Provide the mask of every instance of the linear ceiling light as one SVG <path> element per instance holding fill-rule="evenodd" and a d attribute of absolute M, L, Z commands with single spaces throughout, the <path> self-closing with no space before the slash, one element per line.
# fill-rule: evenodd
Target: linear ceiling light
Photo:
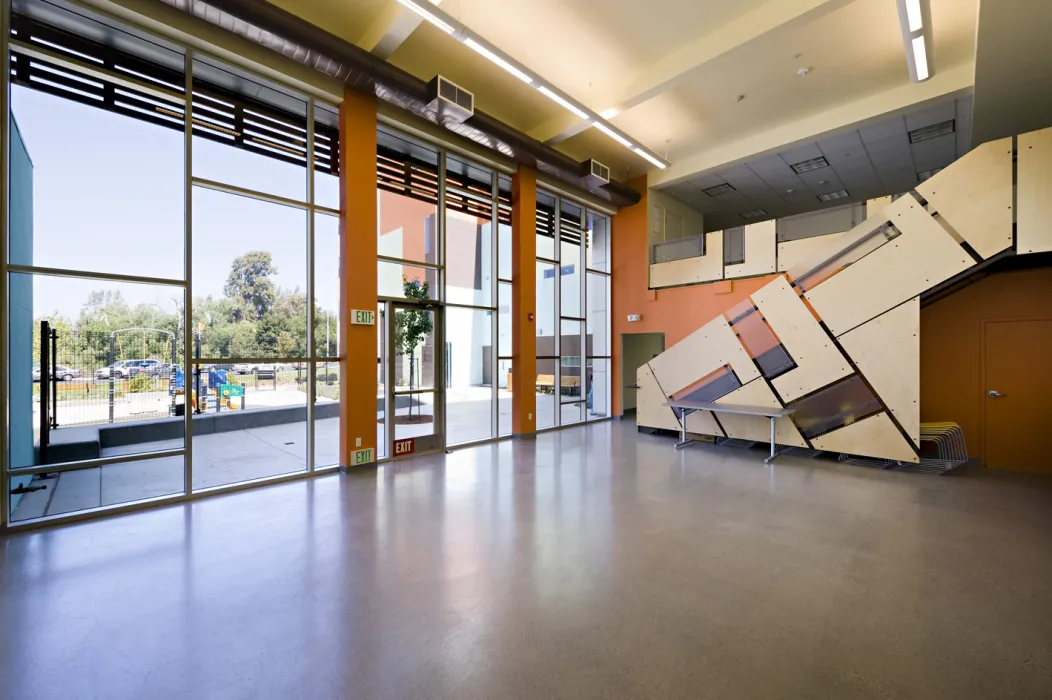
<path fill-rule="evenodd" d="M 528 84 L 533 84 L 533 78 L 518 68 L 513 65 L 507 60 L 498 55 L 493 51 L 479 43 L 474 39 L 470 37 L 466 37 L 463 41 L 467 46 L 521 80 Z"/>
<path fill-rule="evenodd" d="M 588 119 L 588 114 L 581 108 L 575 105 L 566 98 L 559 95 L 544 85 L 542 85 L 537 88 L 541 93 L 562 106 L 581 119 Z"/>
<path fill-rule="evenodd" d="M 410 0 L 396 0 L 403 6 L 417 14 L 424 19 L 448 34 L 453 34 L 456 30 L 452 25 L 442 19 L 430 10 L 419 4 Z"/>
<path fill-rule="evenodd" d="M 900 23 L 906 54 L 910 77 L 915 82 L 922 82 L 931 77 L 932 71 L 930 60 L 931 36 L 931 26 L 929 0 L 897 0 Z"/>
<path fill-rule="evenodd" d="M 607 121 L 618 112 L 610 109 L 600 115 L 582 105 L 479 36 L 471 32 L 469 28 L 436 7 L 436 0 L 396 0 L 402 5 L 481 55 L 525 83 L 533 85 L 538 91 L 570 112 L 578 118 L 584 120 L 621 145 L 663 170 L 670 163 L 648 149 L 638 145 Z"/>

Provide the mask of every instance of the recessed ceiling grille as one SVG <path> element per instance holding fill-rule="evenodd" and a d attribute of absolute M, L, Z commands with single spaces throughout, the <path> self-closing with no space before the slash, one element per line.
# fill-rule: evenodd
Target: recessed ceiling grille
<path fill-rule="evenodd" d="M 767 215 L 767 212 L 763 209 L 756 209 L 745 212 L 740 213 L 740 216 L 745 219 L 755 219 L 763 217 Z"/>
<path fill-rule="evenodd" d="M 823 194 L 818 196 L 819 201 L 824 202 L 828 202 L 841 199 L 848 197 L 848 192 L 845 190 L 839 190 L 839 191 Z"/>
<path fill-rule="evenodd" d="M 920 182 L 924 182 L 932 177 L 942 171 L 942 168 L 935 168 L 933 169 L 924 171 L 917 174 L 918 179 Z"/>
<path fill-rule="evenodd" d="M 811 159 L 805 160 L 791 165 L 790 167 L 798 174 L 809 172 L 821 169 L 829 166 L 828 162 L 823 156 Z"/>
<path fill-rule="evenodd" d="M 734 187 L 727 183 L 723 183 L 718 185 L 703 189 L 702 192 L 703 192 L 711 197 L 716 197 L 736 191 Z"/>
<path fill-rule="evenodd" d="M 909 132 L 909 139 L 911 144 L 913 144 L 943 136 L 955 132 L 955 120 L 952 119 L 916 129 Z"/>

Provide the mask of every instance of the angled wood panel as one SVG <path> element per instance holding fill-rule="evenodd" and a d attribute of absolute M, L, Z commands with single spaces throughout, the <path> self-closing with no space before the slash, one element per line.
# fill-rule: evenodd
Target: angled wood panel
<path fill-rule="evenodd" d="M 753 294 L 751 298 L 796 364 L 796 368 L 776 378 L 771 382 L 783 401 L 787 403 L 832 383 L 852 373 L 852 368 L 832 340 L 784 277 L 778 277 Z"/>
<path fill-rule="evenodd" d="M 770 420 L 763 417 L 717 412 L 717 416 L 728 437 L 761 442 L 770 442 Z M 759 378 L 716 400 L 716 404 L 741 405 L 776 408 L 782 406 L 764 379 Z M 777 444 L 801 447 L 808 447 L 791 418 L 781 418 L 776 420 L 776 440 Z"/>
<path fill-rule="evenodd" d="M 880 413 L 811 440 L 814 448 L 826 451 L 915 463 L 919 462 L 918 457 L 907 441 L 898 431 L 886 413 Z"/>
<path fill-rule="evenodd" d="M 916 190 L 947 223 L 985 259 L 1012 246 L 1013 153 L 1012 138 L 1007 138 L 982 144 L 936 175 L 917 186 Z"/>
<path fill-rule="evenodd" d="M 776 221 L 772 220 L 745 226 L 743 235 L 744 249 L 744 263 L 725 266 L 724 271 L 724 278 L 731 279 L 773 273 L 776 268 L 776 254 L 777 244 Z"/>
<path fill-rule="evenodd" d="M 657 428 L 679 431 L 680 427 L 678 419 L 672 409 L 664 404 L 667 400 L 652 371 L 649 364 L 643 364 L 637 371 L 637 425 L 642 427 Z"/>
<path fill-rule="evenodd" d="M 1024 254 L 1052 251 L 1052 127 L 1018 136 L 1017 179 L 1017 253 Z"/>
<path fill-rule="evenodd" d="M 650 288 L 660 288 L 716 281 L 723 279 L 723 239 L 722 232 L 706 233 L 705 244 L 706 255 L 650 265 Z"/>
<path fill-rule="evenodd" d="M 744 384 L 759 376 L 759 372 L 749 355 L 723 316 L 719 316 L 650 361 L 650 366 L 664 391 L 672 395 L 723 366 L 730 365 L 737 375 L 740 382 Z"/>
<path fill-rule="evenodd" d="M 920 346 L 919 337 L 920 303 L 918 297 L 862 325 L 839 338 L 840 343 L 884 403 L 918 448 L 920 443 L 919 396 L 920 368 Z"/>
<path fill-rule="evenodd" d="M 777 270 L 783 272 L 789 270 L 813 256 L 817 255 L 822 249 L 836 242 L 845 233 L 842 232 L 783 242 L 777 244 Z"/>
<path fill-rule="evenodd" d="M 723 433 L 719 428 L 710 412 L 702 411 L 696 411 L 686 416 L 686 427 L 688 433 L 711 436 L 722 437 Z"/>
<path fill-rule="evenodd" d="M 919 204 L 912 196 L 907 195 L 887 206 L 884 211 L 902 234 L 809 290 L 805 296 L 835 336 L 842 334 L 955 275 L 973 265 L 974 260 Z"/>

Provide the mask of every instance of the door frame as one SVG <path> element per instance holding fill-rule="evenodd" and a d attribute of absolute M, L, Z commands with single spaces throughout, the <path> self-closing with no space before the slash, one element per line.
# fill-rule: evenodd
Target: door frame
<path fill-rule="evenodd" d="M 980 376 L 979 409 L 981 454 L 980 458 L 982 466 L 988 467 L 987 412 L 988 398 L 987 393 L 988 389 L 987 372 L 988 365 L 987 358 L 987 328 L 990 324 L 1001 323 L 1040 322 L 1052 321 L 1052 316 L 1044 316 L 1034 317 L 1029 316 L 1025 317 L 1011 317 L 980 320 L 979 356 L 980 366 Z"/>
<path fill-rule="evenodd" d="M 445 305 L 437 300 L 418 301 L 395 298 L 381 298 L 378 303 L 384 304 L 384 424 L 385 457 L 381 461 L 408 457 L 414 454 L 423 454 L 444 451 L 446 443 L 445 424 Z M 433 339 L 433 388 L 398 392 L 394 381 L 395 369 L 394 335 L 396 326 L 394 319 L 398 309 L 404 309 L 433 312 L 434 316 L 432 335 Z M 396 401 L 398 396 L 413 396 L 431 394 L 433 398 L 433 434 L 413 439 L 423 447 L 410 454 L 396 457 L 394 450 L 395 432 Z"/>
<path fill-rule="evenodd" d="M 628 385 L 624 381 L 624 376 L 626 369 L 624 344 L 626 336 L 652 335 L 657 335 L 661 336 L 662 342 L 662 353 L 667 347 L 667 336 L 665 332 L 661 331 L 639 331 L 637 332 L 624 332 L 620 333 L 619 343 L 620 357 L 620 376 L 618 380 L 620 382 L 620 391 L 619 395 L 620 399 L 620 416 L 623 417 L 625 413 L 624 401 L 625 393 Z M 635 408 L 629 410 L 635 411 Z"/>

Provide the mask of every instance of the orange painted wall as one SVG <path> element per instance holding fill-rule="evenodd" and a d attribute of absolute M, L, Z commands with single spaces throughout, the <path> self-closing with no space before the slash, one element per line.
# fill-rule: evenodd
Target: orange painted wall
<path fill-rule="evenodd" d="M 639 204 L 621 209 L 612 221 L 612 326 L 613 366 L 612 375 L 613 415 L 620 415 L 622 390 L 621 335 L 627 333 L 665 332 L 666 348 L 671 346 L 763 286 L 777 275 L 655 291 L 648 290 L 649 255 L 647 247 L 648 202 L 646 181 L 644 176 L 627 183 L 644 194 Z M 641 322 L 628 323 L 627 315 L 641 314 Z"/>
<path fill-rule="evenodd" d="M 970 456 L 982 459 L 984 454 L 983 433 L 983 392 L 982 358 L 983 352 L 982 323 L 986 321 L 1052 318 L 1052 267 L 996 273 L 922 309 L 920 342 L 921 346 L 920 391 L 921 420 L 925 422 L 954 421 L 963 428 Z"/>

